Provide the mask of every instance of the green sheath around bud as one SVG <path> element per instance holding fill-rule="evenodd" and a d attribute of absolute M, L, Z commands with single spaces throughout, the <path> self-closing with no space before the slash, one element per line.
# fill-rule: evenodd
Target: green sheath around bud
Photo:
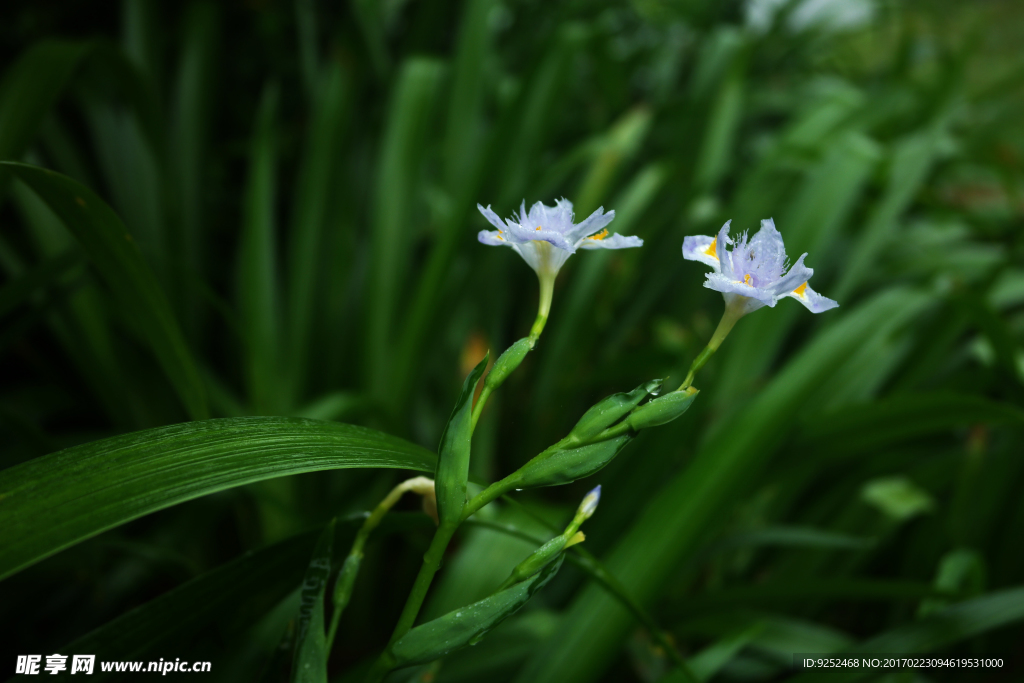
<path fill-rule="evenodd" d="M 630 392 L 616 393 L 600 401 L 585 412 L 570 433 L 569 438 L 578 443 L 585 443 L 590 439 L 611 426 L 637 406 L 646 396 L 660 387 L 662 380 L 652 380 Z"/>
<path fill-rule="evenodd" d="M 684 390 L 672 392 L 649 402 L 633 411 L 626 420 L 632 430 L 636 431 L 665 424 L 674 420 L 683 414 L 689 408 L 699 391 L 692 387 L 688 387 Z"/>
<path fill-rule="evenodd" d="M 465 505 L 469 466 L 472 431 L 472 411 L 473 397 L 476 386 L 487 365 L 486 355 L 464 381 L 461 393 L 442 435 L 439 445 L 435 479 L 435 488 L 440 525 L 457 526 Z"/>
<path fill-rule="evenodd" d="M 522 362 L 533 347 L 533 343 L 528 337 L 519 340 L 506 349 L 496 361 L 484 380 L 485 386 L 492 390 L 498 388 L 505 380 Z"/>
<path fill-rule="evenodd" d="M 580 447 L 565 449 L 548 449 L 534 458 L 508 478 L 512 487 L 521 489 L 545 486 L 562 485 L 589 476 L 606 466 L 632 438 L 629 434 L 624 434 L 608 440 Z"/>
<path fill-rule="evenodd" d="M 514 568 L 509 576 L 498 590 L 503 590 L 528 578 L 542 569 L 556 558 L 566 546 L 567 538 L 562 534 L 551 539 Z"/>

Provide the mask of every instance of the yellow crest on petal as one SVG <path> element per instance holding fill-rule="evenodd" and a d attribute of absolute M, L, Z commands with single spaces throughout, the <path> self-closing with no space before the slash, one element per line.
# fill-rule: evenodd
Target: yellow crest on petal
<path fill-rule="evenodd" d="M 717 236 L 712 241 L 709 246 L 704 252 L 707 255 L 713 257 L 717 259 L 716 247 L 717 243 Z"/>

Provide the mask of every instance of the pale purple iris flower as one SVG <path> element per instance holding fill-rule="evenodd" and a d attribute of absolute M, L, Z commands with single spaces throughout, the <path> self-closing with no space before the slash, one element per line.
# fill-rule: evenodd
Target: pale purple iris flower
<path fill-rule="evenodd" d="M 781 298 L 790 297 L 797 300 L 813 313 L 818 313 L 837 307 L 839 303 L 815 292 L 807 284 L 813 273 L 812 269 L 804 265 L 805 253 L 789 267 L 782 238 L 772 219 L 762 220 L 760 229 L 749 241 L 745 232 L 735 241 L 728 236 L 731 220 L 725 223 L 716 237 L 702 236 L 688 236 L 684 238 L 682 250 L 685 259 L 701 262 L 712 267 L 715 272 L 707 273 L 705 287 L 722 292 L 728 308 L 741 307 L 743 315 L 764 306 L 774 307 Z"/>
<path fill-rule="evenodd" d="M 579 224 L 573 224 L 572 202 L 560 198 L 551 208 L 538 201 L 527 210 L 523 201 L 518 215 L 504 221 L 489 207 L 478 206 L 479 211 L 498 230 L 494 231 L 483 230 L 478 233 L 479 242 L 487 245 L 512 247 L 542 278 L 553 277 L 568 258 L 578 249 L 618 249 L 642 246 L 643 240 L 638 237 L 610 234 L 606 227 L 614 219 L 615 211 L 604 213 L 602 206 Z"/>

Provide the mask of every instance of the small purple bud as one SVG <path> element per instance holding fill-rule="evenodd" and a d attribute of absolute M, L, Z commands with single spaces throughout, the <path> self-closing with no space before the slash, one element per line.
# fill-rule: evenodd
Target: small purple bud
<path fill-rule="evenodd" d="M 601 487 L 599 484 L 587 494 L 581 503 L 578 514 L 583 516 L 583 519 L 587 519 L 593 515 L 599 503 L 601 492 Z"/>

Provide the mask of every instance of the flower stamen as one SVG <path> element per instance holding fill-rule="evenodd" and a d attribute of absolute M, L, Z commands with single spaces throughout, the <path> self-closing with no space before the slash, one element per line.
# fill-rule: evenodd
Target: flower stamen
<path fill-rule="evenodd" d="M 793 291 L 793 295 L 794 294 L 800 297 L 805 297 L 805 291 L 807 287 L 807 282 L 805 282 L 802 284 Z"/>
<path fill-rule="evenodd" d="M 588 239 L 599 240 L 603 240 L 609 235 L 609 231 L 606 229 L 602 229 L 599 233 L 589 236 Z"/>
<path fill-rule="evenodd" d="M 707 255 L 713 257 L 717 259 L 716 247 L 717 243 L 717 237 L 712 240 L 709 246 L 703 253 Z"/>

